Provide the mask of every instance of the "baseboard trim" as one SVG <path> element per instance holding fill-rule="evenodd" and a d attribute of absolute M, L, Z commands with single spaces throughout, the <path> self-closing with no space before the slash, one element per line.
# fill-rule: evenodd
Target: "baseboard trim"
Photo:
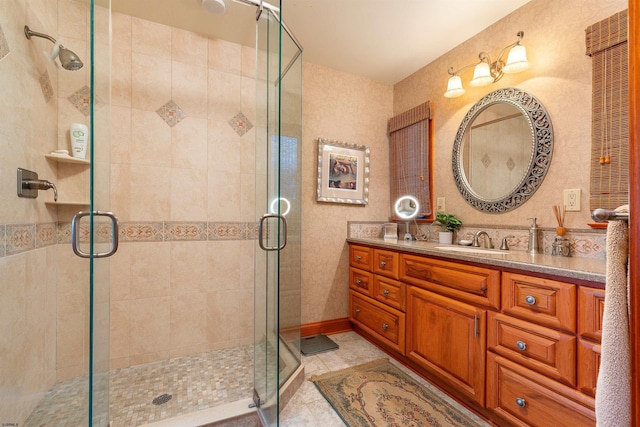
<path fill-rule="evenodd" d="M 348 318 L 341 318 L 339 319 L 335 319 L 305 324 L 301 326 L 301 337 L 304 337 L 321 334 L 331 334 L 351 331 L 352 327 Z"/>

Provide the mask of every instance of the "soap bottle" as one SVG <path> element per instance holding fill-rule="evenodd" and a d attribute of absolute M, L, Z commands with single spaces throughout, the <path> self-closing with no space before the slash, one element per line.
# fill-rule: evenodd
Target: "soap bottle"
<path fill-rule="evenodd" d="M 70 132 L 72 155 L 75 158 L 82 159 L 86 159 L 86 152 L 88 140 L 88 128 L 86 125 L 78 123 L 72 123 L 70 126 Z"/>
<path fill-rule="evenodd" d="M 540 240 L 539 229 L 536 222 L 537 218 L 533 217 L 534 218 L 527 218 L 533 221 L 529 230 L 529 235 L 528 248 L 527 252 L 531 254 L 536 254 L 540 252 Z"/>

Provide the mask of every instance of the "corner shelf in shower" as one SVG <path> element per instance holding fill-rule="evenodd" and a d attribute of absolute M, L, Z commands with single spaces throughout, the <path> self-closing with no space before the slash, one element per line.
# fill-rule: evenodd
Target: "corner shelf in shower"
<path fill-rule="evenodd" d="M 46 204 L 44 205 L 57 206 L 88 206 L 91 204 L 87 201 L 58 201 L 54 202 L 50 201 L 48 201 L 44 203 Z"/>
<path fill-rule="evenodd" d="M 65 163 L 81 165 L 90 165 L 90 161 L 88 160 L 75 158 L 70 156 L 58 156 L 49 154 L 45 154 L 44 157 L 47 159 L 60 163 Z"/>

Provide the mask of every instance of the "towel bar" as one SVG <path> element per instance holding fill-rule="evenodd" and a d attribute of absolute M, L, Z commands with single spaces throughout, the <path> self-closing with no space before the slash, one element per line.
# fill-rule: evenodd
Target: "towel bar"
<path fill-rule="evenodd" d="M 592 219 L 597 222 L 603 222 L 611 220 L 629 220 L 629 212 L 618 212 L 614 210 L 599 209 L 595 209 L 591 215 Z"/>

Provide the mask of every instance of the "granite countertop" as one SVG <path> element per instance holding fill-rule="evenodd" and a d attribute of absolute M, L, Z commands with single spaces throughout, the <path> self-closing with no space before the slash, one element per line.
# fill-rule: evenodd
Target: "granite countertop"
<path fill-rule="evenodd" d="M 347 238 L 348 243 L 353 243 L 373 246 L 406 252 L 440 257 L 460 261 L 467 261 L 482 264 L 516 269 L 531 272 L 535 272 L 588 281 L 605 283 L 606 261 L 603 259 L 598 259 L 575 257 L 564 257 L 541 254 L 532 255 L 526 252 L 512 250 L 501 253 L 479 253 L 459 252 L 437 249 L 437 247 L 465 247 L 456 245 L 447 245 L 431 242 L 395 240 L 385 240 L 381 238 Z M 493 252 L 502 252 L 497 250 Z"/>

